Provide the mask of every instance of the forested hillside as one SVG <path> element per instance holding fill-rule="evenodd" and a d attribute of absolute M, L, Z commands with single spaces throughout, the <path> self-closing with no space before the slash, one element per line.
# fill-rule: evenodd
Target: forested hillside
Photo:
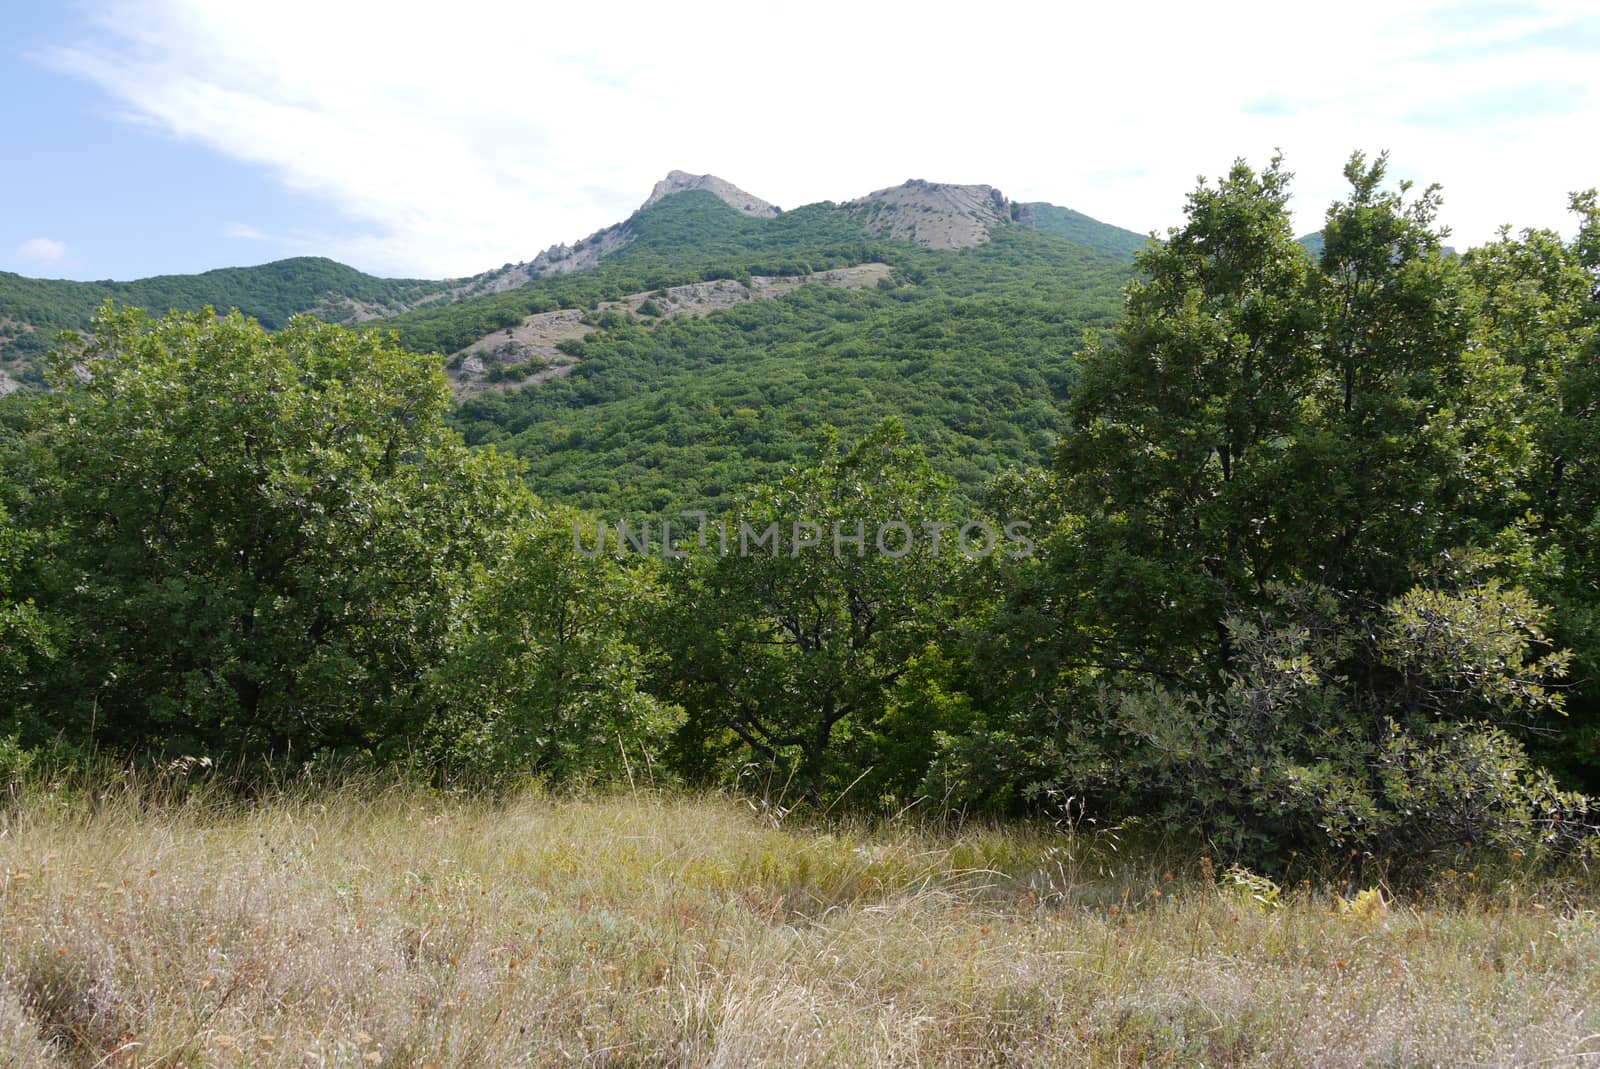
<path fill-rule="evenodd" d="M 695 190 L 674 194 L 635 213 L 627 225 L 633 240 L 589 270 L 550 275 L 509 291 L 406 313 L 384 321 L 381 328 L 398 332 L 401 343 L 413 351 L 452 354 L 484 336 L 513 325 L 528 315 L 563 308 L 586 308 L 633 293 L 708 279 L 797 274 L 884 259 L 892 244 L 873 238 L 826 204 L 809 206 L 768 219 L 744 216 L 707 191 Z"/>
<path fill-rule="evenodd" d="M 352 329 L 300 317 L 275 332 L 240 315 L 105 312 L 63 355 L 81 371 L 55 390 L 0 399 L 0 764 L 206 758 L 254 775 L 293 760 L 402 765 L 449 786 L 622 781 L 642 767 L 661 781 L 739 789 L 758 779 L 795 798 L 904 809 L 1150 822 L 1256 867 L 1474 865 L 1472 850 L 1539 864 L 1591 860 L 1600 837 L 1595 803 L 1575 790 L 1600 785 L 1600 561 L 1599 200 L 1575 194 L 1576 236 L 1529 230 L 1456 256 L 1440 240 L 1438 191 L 1389 182 L 1386 159 L 1354 155 L 1314 258 L 1293 235 L 1288 172 L 1239 164 L 1189 195 L 1183 224 L 1126 261 L 1028 227 L 995 190 L 914 182 L 870 201 L 879 216 L 955 203 L 961 216 L 927 228 L 877 222 L 885 233 L 934 232 L 946 249 L 869 236 L 831 204 L 757 219 L 701 188 L 665 196 L 627 221 L 628 238 L 595 266 Z M 442 355 L 559 307 L 589 320 L 564 345 L 560 376 L 457 403 Z M 698 315 L 660 287 L 770 275 L 788 282 Z M 871 286 L 801 285 L 810 272 L 872 263 Z M 684 509 L 710 513 L 703 537 L 683 534 Z M 655 533 L 625 540 L 618 518 Z M 994 220 L 975 232 L 973 203 Z"/>
<path fill-rule="evenodd" d="M 748 304 L 705 318 L 652 322 L 619 318 L 572 350 L 579 360 L 569 377 L 504 394 L 483 394 L 466 402 L 455 418 L 471 444 L 498 444 L 529 460 L 531 483 L 552 498 L 587 507 L 626 510 L 725 506 L 739 485 L 776 476 L 811 453 L 824 425 L 860 436 L 885 417 L 898 416 L 967 496 L 976 496 L 985 479 L 1008 465 L 1045 463 L 1060 431 L 1058 405 L 1067 396 L 1084 327 L 1113 325 L 1131 269 L 1109 256 L 1016 226 L 997 227 L 988 243 L 959 251 L 935 251 L 900 242 L 864 241 L 825 207 L 806 209 L 769 220 L 748 219 L 705 194 L 683 194 L 647 212 L 645 237 L 596 271 L 539 282 L 511 293 L 403 316 L 389 323 L 411 347 L 427 348 L 421 338 L 448 337 L 447 347 L 496 320 L 561 302 L 596 300 L 697 277 L 803 272 L 872 259 L 890 263 L 895 273 L 877 288 L 860 292 L 807 287 L 776 301 Z"/>
<path fill-rule="evenodd" d="M 1034 227 L 1041 232 L 1132 262 L 1136 254 L 1149 243 L 1149 236 L 1104 223 L 1074 210 L 1042 202 L 1035 202 L 1025 206 L 1031 209 Z"/>
<path fill-rule="evenodd" d="M 446 282 L 378 278 L 322 257 L 302 257 L 251 267 L 219 269 L 196 275 L 157 276 L 130 282 L 82 282 L 34 279 L 0 271 L 0 359 L 20 365 L 51 349 L 60 330 L 84 330 L 96 309 L 107 299 L 160 312 L 172 309 L 192 311 L 208 305 L 220 309 L 241 308 L 272 330 L 283 326 L 292 315 L 326 308 L 328 318 L 337 319 L 336 303 L 349 300 L 392 310 L 449 288 Z"/>

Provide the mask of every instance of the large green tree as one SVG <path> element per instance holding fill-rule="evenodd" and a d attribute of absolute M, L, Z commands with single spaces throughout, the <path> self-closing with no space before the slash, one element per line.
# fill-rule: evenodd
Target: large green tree
<path fill-rule="evenodd" d="M 1314 389 L 1303 399 L 1306 417 L 1296 436 L 1294 524 L 1289 529 L 1298 576 L 1353 595 L 1381 600 L 1402 594 L 1441 553 L 1493 542 L 1527 507 L 1519 485 L 1533 458 L 1526 428 L 1509 416 L 1521 407 L 1523 388 L 1515 369 L 1497 349 L 1474 344 L 1461 260 L 1445 251 L 1436 218 L 1441 199 L 1436 186 L 1412 196 L 1408 181 L 1386 189 L 1386 155 L 1369 161 L 1358 152 L 1344 170 L 1351 193 L 1328 210 L 1314 295 L 1319 315 Z"/>
<path fill-rule="evenodd" d="M 1083 372 L 1068 407 L 1070 429 L 1059 456 L 1069 519 L 1055 545 L 1062 585 L 1073 592 L 1071 635 L 1086 666 L 1130 669 L 1170 678 L 1217 666 L 1227 638 L 1218 625 L 1230 601 L 1258 592 L 1294 549 L 1282 532 L 1300 489 L 1290 485 L 1288 446 L 1305 418 L 1303 407 L 1314 379 L 1316 310 L 1308 291 L 1308 262 L 1294 238 L 1287 207 L 1290 176 L 1277 159 L 1260 175 L 1240 161 L 1216 187 L 1203 186 L 1190 197 L 1186 225 L 1139 256 L 1144 279 L 1129 286 L 1126 319 L 1112 338 L 1094 340 L 1082 355 Z"/>
<path fill-rule="evenodd" d="M 1039 494 L 1055 521 L 1047 568 L 1031 571 L 993 620 L 1024 635 L 1034 723 L 1021 725 L 990 707 L 983 730 L 946 747 L 946 780 L 996 795 L 991 766 L 1044 790 L 1198 826 L 1231 848 L 1266 857 L 1275 847 L 1314 841 L 1420 849 L 1528 825 L 1548 784 L 1525 776 L 1527 760 L 1502 727 L 1520 728 L 1535 714 L 1560 709 L 1566 656 L 1550 649 L 1544 608 L 1514 583 L 1529 577 L 1523 484 L 1535 451 L 1521 418 L 1527 388 L 1510 360 L 1474 339 L 1462 265 L 1441 247 L 1436 192 L 1385 187 L 1386 159 L 1354 156 L 1345 171 L 1351 194 L 1328 210 L 1321 261 L 1312 264 L 1291 237 L 1287 177 L 1278 161 L 1259 174 L 1243 164 L 1191 196 L 1185 225 L 1139 258 L 1145 278 L 1130 288 L 1127 319 L 1114 337 L 1088 347 L 1058 468 L 1059 495 Z M 991 690 L 1018 695 L 1022 671 L 990 657 Z M 1050 617 L 1056 632 L 1052 655 L 1040 655 L 1037 623 Z"/>
<path fill-rule="evenodd" d="M 718 757 L 732 764 L 750 760 L 807 790 L 854 778 L 877 749 L 870 741 L 893 706 L 893 690 L 947 626 L 955 610 L 956 578 L 964 565 L 960 526 L 954 523 L 948 482 L 936 475 L 897 423 L 886 423 L 850 449 L 830 440 L 817 460 L 774 485 L 752 489 L 725 520 L 709 528 L 705 548 L 692 544 L 690 557 L 668 571 L 673 594 L 656 629 L 664 642 L 663 693 L 683 706 L 688 717 L 679 741 L 679 759 L 691 774 L 709 776 Z M 971 530 L 966 547 L 978 553 L 981 532 Z"/>
<path fill-rule="evenodd" d="M 1553 605 L 1552 630 L 1557 639 L 1574 650 L 1576 689 L 1569 702 L 1571 717 L 1558 742 L 1540 747 L 1546 756 L 1592 787 L 1600 783 L 1600 319 L 1600 317 L 1600 199 L 1593 190 L 1572 196 L 1571 205 L 1580 225 L 1570 242 L 1550 230 L 1527 229 L 1513 236 L 1507 227 L 1493 241 L 1465 255 L 1477 345 L 1500 353 L 1521 377 L 1521 404 L 1514 417 L 1530 438 L 1535 455 L 1516 491 L 1534 513 L 1529 525 L 1540 553 L 1535 588 Z"/>
<path fill-rule="evenodd" d="M 1321 263 L 1312 265 L 1292 238 L 1287 175 L 1277 160 L 1259 175 L 1241 162 L 1214 188 L 1205 185 L 1191 197 L 1186 224 L 1139 259 L 1146 279 L 1130 287 L 1127 319 L 1114 338 L 1088 347 L 1060 461 L 1068 520 L 1057 544 L 1062 584 L 1077 592 L 1071 634 L 1087 667 L 1139 669 L 1169 679 L 1214 676 L 1228 665 L 1231 643 L 1221 620 L 1232 610 L 1264 604 L 1271 584 L 1314 583 L 1375 604 L 1400 595 L 1444 552 L 1493 544 L 1525 508 L 1520 482 L 1533 457 L 1526 431 L 1507 415 L 1520 409 L 1523 388 L 1513 367 L 1494 350 L 1472 344 L 1462 268 L 1441 246 L 1434 188 L 1410 198 L 1408 184 L 1385 188 L 1386 159 L 1356 155 L 1346 169 L 1351 195 L 1328 210 Z"/>
<path fill-rule="evenodd" d="M 42 429 L 50 464 L 33 468 L 21 526 L 37 533 L 28 594 L 63 622 L 65 649 L 37 693 L 38 731 L 121 749 L 283 755 L 327 748 L 403 745 L 406 731 L 427 715 L 425 680 L 443 656 L 463 610 L 473 569 L 502 558 L 511 524 L 528 500 L 510 467 L 493 453 L 469 451 L 443 423 L 450 390 L 434 360 L 399 350 L 386 339 L 299 318 L 275 334 L 238 315 L 174 314 L 161 319 L 107 307 L 90 336 L 59 354 L 56 398 Z"/>

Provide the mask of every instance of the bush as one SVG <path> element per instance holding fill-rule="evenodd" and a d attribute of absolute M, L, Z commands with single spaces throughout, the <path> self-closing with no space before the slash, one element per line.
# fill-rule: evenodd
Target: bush
<path fill-rule="evenodd" d="M 1214 688 L 1202 691 L 1113 674 L 1062 692 L 1052 724 L 1041 709 L 1032 724 L 946 739 L 927 786 L 993 802 L 1015 782 L 1031 797 L 1070 796 L 1088 800 L 1101 816 L 1151 815 L 1166 825 L 1196 827 L 1227 855 L 1262 865 L 1280 864 L 1294 851 L 1349 852 L 1416 857 L 1479 843 L 1528 852 L 1570 844 L 1586 830 L 1550 815 L 1582 813 L 1588 804 L 1533 767 L 1513 731 L 1542 715 L 1561 712 L 1566 655 L 1544 652 L 1543 614 L 1524 591 L 1488 581 L 1451 589 L 1419 587 L 1377 609 L 1312 587 L 1277 590 L 1273 610 L 1223 621 L 1232 664 Z"/>

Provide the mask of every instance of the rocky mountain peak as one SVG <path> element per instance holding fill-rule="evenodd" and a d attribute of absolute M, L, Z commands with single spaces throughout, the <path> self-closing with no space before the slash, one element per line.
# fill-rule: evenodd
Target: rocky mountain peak
<path fill-rule="evenodd" d="M 891 239 L 911 241 L 936 249 L 957 249 L 987 242 L 991 227 L 1015 221 L 1031 225 L 1031 213 L 1010 202 L 1000 191 L 986 184 L 968 185 L 931 182 L 913 178 L 904 184 L 877 191 L 842 206 L 872 232 Z"/>
<path fill-rule="evenodd" d="M 713 194 L 742 214 L 760 218 L 771 218 L 779 215 L 779 209 L 767 202 L 714 175 L 693 175 L 680 170 L 673 170 L 662 180 L 656 183 L 650 195 L 640 208 L 647 208 L 666 197 L 677 193 L 694 190 L 703 190 Z"/>

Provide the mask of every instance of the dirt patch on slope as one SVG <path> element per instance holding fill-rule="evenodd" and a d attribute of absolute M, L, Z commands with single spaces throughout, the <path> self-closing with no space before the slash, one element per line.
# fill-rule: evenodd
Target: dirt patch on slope
<path fill-rule="evenodd" d="M 563 349 L 563 343 L 582 339 L 600 329 L 597 323 L 606 313 L 625 314 L 650 325 L 679 316 L 699 317 L 749 301 L 776 299 L 807 284 L 861 290 L 889 277 L 892 269 L 885 263 L 869 263 L 802 276 L 753 276 L 749 285 L 729 279 L 695 283 L 603 302 L 592 312 L 570 309 L 530 315 L 519 324 L 487 336 L 451 356 L 447 371 L 458 396 L 467 397 L 487 390 L 516 388 L 570 375 L 577 358 Z"/>

